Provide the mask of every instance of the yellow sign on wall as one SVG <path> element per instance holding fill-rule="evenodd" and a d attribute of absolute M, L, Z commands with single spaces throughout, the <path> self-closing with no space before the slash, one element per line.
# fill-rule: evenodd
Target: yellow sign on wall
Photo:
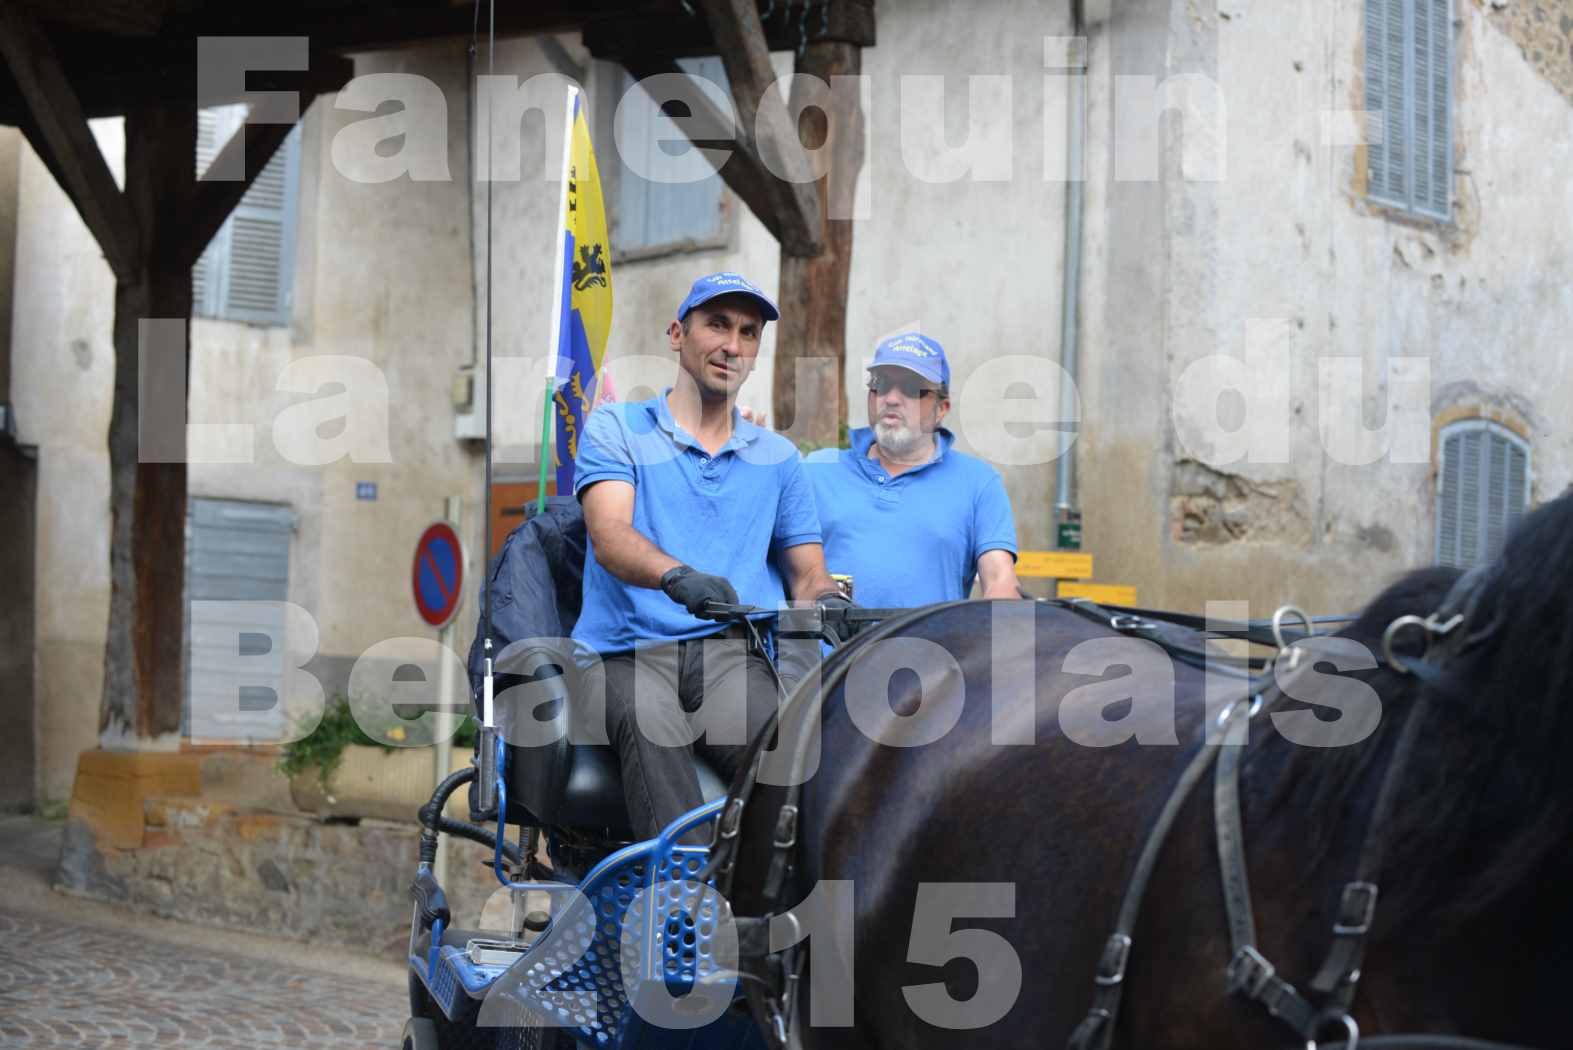
<path fill-rule="evenodd" d="M 1057 598 L 1084 598 L 1102 605 L 1136 606 L 1137 602 L 1137 590 L 1134 586 L 1064 581 L 1057 586 Z"/>
<path fill-rule="evenodd" d="M 1090 552 L 1057 551 L 1023 551 L 1018 554 L 1016 569 L 1017 577 L 1048 578 L 1076 580 L 1090 578 L 1093 574 L 1093 556 Z"/>

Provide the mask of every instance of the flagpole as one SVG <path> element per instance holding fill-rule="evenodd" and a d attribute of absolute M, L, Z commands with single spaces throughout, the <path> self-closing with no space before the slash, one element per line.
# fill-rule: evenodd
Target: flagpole
<path fill-rule="evenodd" d="M 537 514 L 545 511 L 548 468 L 552 454 L 552 425 L 554 413 L 555 384 L 561 357 L 560 350 L 565 320 L 562 299 L 564 284 L 572 279 L 572 269 L 564 256 L 567 243 L 569 216 L 568 212 L 570 175 L 575 121 L 575 110 L 578 88 L 570 84 L 566 97 L 563 148 L 560 171 L 560 193 L 555 255 L 558 279 L 552 283 L 551 336 L 548 346 L 548 364 L 543 405 L 542 441 L 539 452 L 540 464 L 537 503 Z"/>
<path fill-rule="evenodd" d="M 493 249 L 492 110 L 489 98 L 486 107 L 486 273 L 485 360 L 485 466 L 484 470 L 483 523 L 481 636 L 483 640 L 484 663 L 482 709 L 482 725 L 487 731 L 495 728 L 493 647 L 491 635 L 490 582 L 493 468 L 493 378 L 492 313 Z M 482 732 L 478 758 L 478 799 L 483 810 L 489 809 L 488 800 L 495 806 L 495 757 L 491 732 Z M 488 78 L 495 74 L 495 0 L 488 0 Z M 499 813 L 499 838 L 503 832 L 504 815 Z M 480 0 L 476 0 L 477 21 Z"/>
<path fill-rule="evenodd" d="M 545 392 L 542 430 L 537 503 L 537 513 L 543 513 L 546 506 L 548 475 L 550 460 L 546 452 L 552 442 L 552 425 L 554 417 L 554 376 L 548 375 L 545 380 Z"/>

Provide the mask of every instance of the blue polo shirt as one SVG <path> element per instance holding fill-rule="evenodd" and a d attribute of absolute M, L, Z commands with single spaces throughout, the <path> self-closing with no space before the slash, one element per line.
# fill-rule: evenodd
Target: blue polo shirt
<path fill-rule="evenodd" d="M 740 602 L 774 610 L 787 595 L 773 556 L 788 547 L 821 541 L 814 501 L 795 447 L 784 437 L 751 424 L 735 413 L 733 437 L 713 456 L 675 422 L 664 395 L 643 402 L 603 405 L 590 415 L 579 443 L 575 465 L 575 493 L 581 497 L 586 487 L 604 480 L 625 480 L 636 489 L 632 526 L 664 552 L 699 571 L 724 576 L 735 586 Z M 660 590 L 633 586 L 615 578 L 597 562 L 592 540 L 587 544 L 582 613 L 573 631 L 574 640 L 602 655 L 631 650 L 638 644 L 700 637 L 721 630 L 721 624 L 694 617 Z"/>
<path fill-rule="evenodd" d="M 993 549 L 1018 553 L 1012 511 L 1001 477 L 988 463 L 953 449 L 954 435 L 942 427 L 936 434 L 936 455 L 928 463 L 893 477 L 869 453 L 875 439 L 871 427 L 852 430 L 850 450 L 822 449 L 809 454 L 804 463 L 819 511 L 829 572 L 853 575 L 855 601 L 867 607 L 903 607 L 964 598 L 970 593 L 979 556 Z"/>

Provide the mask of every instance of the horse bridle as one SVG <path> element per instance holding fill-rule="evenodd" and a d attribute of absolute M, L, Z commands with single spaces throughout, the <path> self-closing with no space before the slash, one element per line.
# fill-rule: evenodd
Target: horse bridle
<path fill-rule="evenodd" d="M 1374 879 L 1385 861 L 1386 839 L 1381 833 L 1397 808 L 1400 785 L 1426 714 L 1423 702 L 1413 705 L 1391 753 L 1364 837 L 1354 877 L 1343 887 L 1328 954 L 1308 985 L 1321 1005 L 1316 1005 L 1282 978 L 1257 947 L 1245 857 L 1239 793 L 1239 771 L 1252 718 L 1269 714 L 1286 695 L 1284 686 L 1313 665 L 1314 659 L 1301 663 L 1300 641 L 1286 643 L 1279 628 L 1286 613 L 1296 612 L 1309 628 L 1311 620 L 1287 606 L 1273 616 L 1278 652 L 1265 675 L 1249 680 L 1247 692 L 1220 712 L 1221 747 L 1205 739 L 1188 763 L 1150 829 L 1126 889 L 1113 933 L 1107 939 L 1095 973 L 1093 1006 L 1069 1039 L 1069 1050 L 1108 1050 L 1113 1038 L 1139 909 L 1161 848 L 1186 800 L 1215 761 L 1214 815 L 1222 888 L 1233 953 L 1225 971 L 1226 992 L 1260 1004 L 1271 1016 L 1285 1023 L 1308 1050 L 1429 1048 L 1436 1050 L 1527 1050 L 1521 1047 L 1458 1036 L 1416 1035 L 1362 1037 L 1351 1011 L 1379 891 Z M 1437 611 L 1426 617 L 1408 616 L 1392 621 L 1383 636 L 1384 654 L 1392 669 L 1435 682 L 1446 659 L 1489 638 L 1500 623 L 1496 620 L 1472 630 L 1486 577 L 1481 569 L 1459 578 Z M 1396 655 L 1393 637 L 1413 623 L 1426 628 L 1426 651 L 1418 661 Z M 1077 610 L 1092 617 L 1103 611 L 1087 602 Z M 1321 1035 L 1337 1032 L 1343 1039 L 1318 1043 Z M 1278 660 L 1287 660 L 1287 675 L 1275 672 Z M 1117 615 L 1108 626 L 1122 630 Z"/>
<path fill-rule="evenodd" d="M 1412 707 L 1389 759 L 1354 876 L 1343 888 L 1328 954 L 1309 986 L 1322 1002 L 1316 1007 L 1281 976 L 1256 946 L 1239 801 L 1239 769 L 1250 719 L 1269 714 L 1286 695 L 1275 671 L 1279 659 L 1288 661 L 1284 683 L 1313 666 L 1314 659 L 1301 662 L 1300 642 L 1314 634 L 1314 620 L 1286 606 L 1272 618 L 1270 637 L 1260 622 L 1222 626 L 1191 616 L 1120 607 L 1107 608 L 1084 599 L 1053 602 L 1118 631 L 1155 642 L 1176 658 L 1197 666 L 1227 669 L 1247 676 L 1247 692 L 1219 713 L 1222 747 L 1205 740 L 1189 761 L 1147 835 L 1095 973 L 1093 1006 L 1068 1041 L 1070 1050 L 1107 1050 L 1113 1040 L 1137 915 L 1161 848 L 1189 795 L 1216 760 L 1214 813 L 1221 872 L 1233 953 L 1225 972 L 1227 993 L 1244 995 L 1287 1024 L 1308 1050 L 1529 1050 L 1521 1047 L 1458 1036 L 1392 1035 L 1362 1037 L 1351 1012 L 1378 893 L 1374 878 L 1384 859 L 1385 838 L 1378 833 L 1396 809 L 1400 783 L 1425 715 L 1422 705 Z M 740 963 L 736 974 L 757 1024 L 777 1050 L 788 1047 L 794 995 L 803 962 L 798 946 L 772 952 L 769 931 L 772 919 L 791 916 L 782 899 L 795 867 L 799 803 L 807 748 L 801 735 L 795 740 L 789 784 L 774 817 L 770 860 L 761 897 L 763 916 L 736 916 Z M 1444 659 L 1489 637 L 1497 622 L 1469 632 L 1485 576 L 1477 570 L 1460 578 L 1434 614 L 1395 620 L 1384 637 L 1384 649 L 1394 670 L 1434 680 Z M 714 880 L 723 897 L 730 898 L 742 820 L 757 781 L 762 751 L 789 709 L 806 703 L 808 718 L 816 718 L 824 700 L 845 677 L 851 659 L 835 662 L 816 690 L 798 689 L 754 739 L 729 792 L 701 881 Z M 1188 642 L 1200 628 L 1276 645 L 1278 654 L 1268 661 L 1228 656 Z M 951 602 L 920 608 L 884 621 L 864 636 L 867 644 L 892 635 L 922 619 L 966 602 Z M 1413 620 L 1427 627 L 1427 650 L 1419 660 L 1394 659 L 1393 638 Z M 817 609 L 795 610 L 797 634 L 816 635 L 823 627 L 813 622 Z M 1305 623 L 1305 634 L 1290 638 L 1281 625 L 1291 611 Z M 1317 1037 L 1338 1029 L 1344 1038 L 1326 1043 Z M 1183 638 L 1167 628 L 1182 627 Z"/>
<path fill-rule="evenodd" d="M 739 951 L 738 978 L 758 1025 L 778 1049 L 788 1045 L 793 996 L 803 960 L 795 947 L 777 953 L 769 949 L 771 919 L 792 914 L 784 905 L 783 895 L 795 868 L 799 805 L 808 737 L 796 737 L 787 790 L 770 823 L 773 828 L 770 859 L 760 897 L 765 915 L 735 917 Z M 752 741 L 729 792 L 717 825 L 709 863 L 696 877 L 701 882 L 713 880 L 724 898 L 731 898 L 731 880 L 741 842 L 741 823 L 757 782 L 762 751 L 787 714 L 816 719 L 825 699 L 844 678 L 852 660 L 833 662 L 816 690 L 799 689 Z M 1080 612 L 1095 620 L 1111 622 L 1119 632 L 1154 641 L 1176 658 L 1200 667 L 1221 664 L 1247 670 L 1261 667 L 1265 661 L 1222 655 L 1191 643 L 1204 620 L 1183 614 L 1160 614 L 1119 606 L 1102 607 L 1085 599 L 1051 600 L 1045 603 Z M 956 600 L 908 610 L 850 610 L 848 615 L 881 621 L 861 638 L 862 644 L 872 644 L 940 612 L 970 603 Z M 814 637 L 824 633 L 823 611 L 813 608 L 782 610 L 777 635 Z M 1263 622 L 1205 625 L 1252 641 L 1283 640 L 1282 629 L 1275 623 L 1269 636 Z"/>

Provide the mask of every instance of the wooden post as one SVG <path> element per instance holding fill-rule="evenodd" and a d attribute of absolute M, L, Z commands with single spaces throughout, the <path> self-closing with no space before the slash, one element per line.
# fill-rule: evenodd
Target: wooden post
<path fill-rule="evenodd" d="M 189 371 L 189 321 L 192 305 L 191 271 L 182 237 L 193 198 L 197 114 L 188 106 L 150 106 L 128 112 L 126 119 L 125 199 L 129 202 L 145 252 L 131 280 L 117 281 L 114 338 L 116 362 L 109 440 L 111 495 L 111 593 L 100 722 L 101 742 L 112 747 L 179 731 L 184 690 L 182 652 L 185 599 L 184 584 L 187 471 L 185 462 L 142 463 L 139 456 L 141 347 L 139 325 L 142 318 L 182 319 L 184 365 Z"/>
<path fill-rule="evenodd" d="M 851 218 L 830 219 L 829 215 L 852 215 L 852 199 L 864 159 L 864 122 L 859 93 L 855 90 L 837 96 L 829 121 L 818 107 L 802 111 L 799 130 L 805 145 L 814 150 L 829 140 L 829 171 L 817 182 L 823 251 L 816 255 L 801 255 L 782 242 L 779 289 L 781 313 L 774 365 L 772 418 L 777 429 L 790 430 L 795 440 L 819 446 L 838 446 L 847 418 L 847 402 L 843 386 L 846 356 L 846 316 L 854 227 Z M 828 40 L 809 43 L 796 72 L 831 83 L 831 77 L 860 75 L 862 49 L 854 43 Z M 798 110 L 799 96 L 795 89 L 792 110 Z"/>
<path fill-rule="evenodd" d="M 160 94 L 126 104 L 124 191 L 119 190 L 86 122 L 82 104 L 51 40 L 29 11 L 0 2 L 0 52 L 27 106 L 21 126 L 32 146 L 66 192 L 108 260 L 117 281 L 113 333 L 116 361 L 109 437 L 111 526 L 110 549 L 111 591 L 100 720 L 101 744 L 119 748 L 179 730 L 184 696 L 185 538 L 187 479 L 183 440 L 169 463 L 140 461 L 141 320 L 178 320 L 182 332 L 179 368 L 189 376 L 189 323 L 192 306 L 191 271 L 200 254 L 288 132 L 288 126 L 244 127 L 224 150 L 246 149 L 243 181 L 196 183 L 194 169 L 198 125 L 192 96 Z M 352 75 L 350 61 L 321 57 L 299 85 L 302 112 L 318 92 L 337 89 Z M 148 18 L 162 19 L 165 3 L 146 5 Z M 137 5 L 116 3 L 115 12 L 128 13 Z M 184 427 L 185 400 L 173 425 Z"/>

